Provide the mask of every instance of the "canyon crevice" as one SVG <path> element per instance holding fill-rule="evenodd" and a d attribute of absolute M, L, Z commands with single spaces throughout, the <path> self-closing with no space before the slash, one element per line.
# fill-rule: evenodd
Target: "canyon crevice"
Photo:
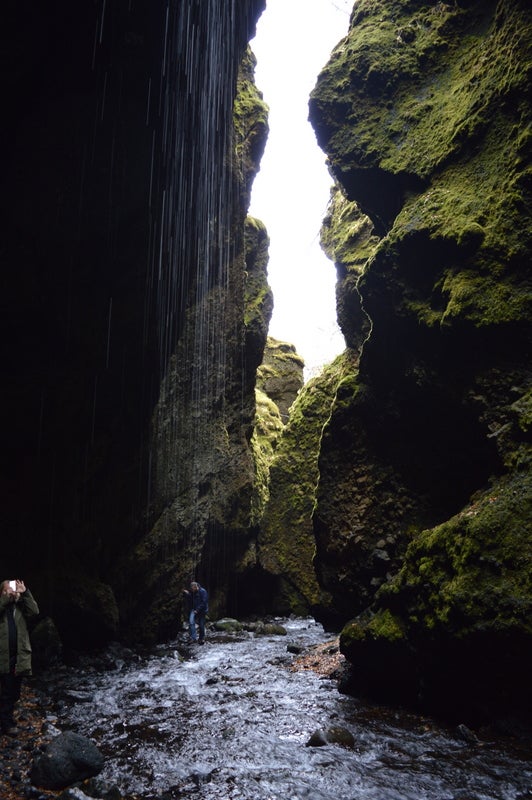
<path fill-rule="evenodd" d="M 113 639 L 145 644 L 174 636 L 181 624 L 181 589 L 193 576 L 209 587 L 212 614 L 311 614 L 341 634 L 341 647 L 352 665 L 350 690 L 476 721 L 530 709 L 532 588 L 530 292 L 530 8 L 521 0 L 458 1 L 357 0 L 346 38 L 337 44 L 310 97 L 310 120 L 335 182 L 320 238 L 337 271 L 337 313 L 347 350 L 303 387 L 301 360 L 292 345 L 267 339 L 273 301 L 267 279 L 268 233 L 262 221 L 247 217 L 250 193 L 268 134 L 267 108 L 254 81 L 254 57 L 247 46 L 265 1 L 183 0 L 179 3 L 118 0 L 72 5 L 60 0 L 51 7 L 8 5 L 2 38 L 4 190 L 1 196 L 4 352 L 2 510 L 4 578 L 24 577 L 68 648 L 95 649 Z"/>

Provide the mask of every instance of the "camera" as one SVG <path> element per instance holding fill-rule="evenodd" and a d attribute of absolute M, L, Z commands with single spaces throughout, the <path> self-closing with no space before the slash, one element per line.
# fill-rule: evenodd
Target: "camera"
<path fill-rule="evenodd" d="M 16 582 L 15 580 L 10 580 L 9 582 L 9 586 L 12 591 L 16 591 L 17 587 Z"/>

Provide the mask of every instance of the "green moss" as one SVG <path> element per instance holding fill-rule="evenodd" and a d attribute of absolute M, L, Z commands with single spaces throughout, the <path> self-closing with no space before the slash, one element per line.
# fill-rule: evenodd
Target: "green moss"
<path fill-rule="evenodd" d="M 529 433 L 532 428 L 532 388 L 526 391 L 521 397 L 512 404 L 511 409 L 515 414 L 517 418 L 517 423 L 520 429 L 525 433 Z"/>
<path fill-rule="evenodd" d="M 255 470 L 255 481 L 251 515 L 251 526 L 257 525 L 262 517 L 269 498 L 269 487 L 270 469 L 278 439 L 283 429 L 283 425 L 278 408 L 274 402 L 260 390 L 256 389 L 256 413 L 254 430 L 251 441 Z"/>
<path fill-rule="evenodd" d="M 289 420 L 278 441 L 274 458 L 270 470 L 270 496 L 263 518 L 258 542 L 260 562 L 266 570 L 276 575 L 280 575 L 294 588 L 293 601 L 301 612 L 301 596 L 306 599 L 307 610 L 323 599 L 317 583 L 313 565 L 315 543 L 311 518 L 314 506 L 316 486 L 319 478 L 318 461 L 320 441 L 324 424 L 328 418 L 338 383 L 344 374 L 351 369 L 352 356 L 344 355 L 339 357 L 318 376 L 305 385 L 291 407 Z"/>
<path fill-rule="evenodd" d="M 421 245 L 417 258 L 426 262 L 418 266 L 419 281 L 400 301 L 399 314 L 411 316 L 424 325 L 449 327 L 465 320 L 480 328 L 530 320 L 532 301 L 529 285 L 520 277 L 528 262 L 531 244 L 530 205 L 527 194 L 530 178 L 527 156 L 530 138 L 530 110 L 524 99 L 528 90 L 527 61 L 532 35 L 518 4 L 429 4 L 398 0 L 382 5 L 370 0 L 358 0 L 348 37 L 336 48 L 311 97 L 311 115 L 321 145 L 329 155 L 334 173 L 345 183 L 350 200 L 360 199 L 374 211 L 375 219 L 390 215 L 389 207 L 381 208 L 391 192 L 404 193 L 401 211 L 389 224 L 394 226 L 372 260 L 371 269 L 390 271 L 385 254 L 395 247 L 396 259 L 416 260 L 415 244 Z M 357 254 L 338 215 L 337 251 L 345 265 L 356 264 Z M 384 181 L 379 194 L 370 187 L 376 181 Z M 386 182 L 385 176 L 396 176 L 397 184 Z"/>
<path fill-rule="evenodd" d="M 461 637 L 472 630 L 489 629 L 500 631 L 516 629 L 532 635 L 532 480 L 528 471 L 503 478 L 488 491 L 478 495 L 468 508 L 436 528 L 419 533 L 408 547 L 402 569 L 394 581 L 381 588 L 379 602 L 383 608 L 402 609 L 405 627 L 416 637 L 443 631 Z"/>
<path fill-rule="evenodd" d="M 361 273 L 367 260 L 372 254 L 379 239 L 374 233 L 372 224 L 368 217 L 362 213 L 357 203 L 348 200 L 337 185 L 332 191 L 331 198 L 321 231 L 321 244 L 325 252 L 334 263 L 349 272 L 354 272 L 357 276 Z"/>
<path fill-rule="evenodd" d="M 245 221 L 246 267 L 244 293 L 244 323 L 247 330 L 252 331 L 263 332 L 261 339 L 265 338 L 273 306 L 273 297 L 267 278 L 267 271 L 269 239 L 265 225 L 259 220 L 248 216 Z"/>
<path fill-rule="evenodd" d="M 416 245 L 427 261 L 425 275 L 418 283 L 426 282 L 423 293 L 417 292 L 413 298 L 405 296 L 405 309 L 429 326 L 436 324 L 447 326 L 466 320 L 478 327 L 528 321 L 532 313 L 532 294 L 528 285 L 520 276 L 521 267 L 527 262 L 531 244 L 530 234 L 523 230 L 523 193 L 515 189 L 519 179 L 512 167 L 516 148 L 509 142 L 501 148 L 503 137 L 512 137 L 512 131 L 495 126 L 485 138 L 483 148 L 472 157 L 449 168 L 428 189 L 407 201 L 397 218 L 388 238 L 376 252 L 376 260 L 391 250 L 410 259 Z"/>
<path fill-rule="evenodd" d="M 342 629 L 341 636 L 341 641 L 342 649 L 352 647 L 354 643 L 365 642 L 367 635 L 367 630 L 363 625 L 355 621 L 351 621 Z"/>
<path fill-rule="evenodd" d="M 376 614 L 370 621 L 366 629 L 369 635 L 375 638 L 384 639 L 390 642 L 401 640 L 405 638 L 404 626 L 400 619 L 394 615 L 387 609 Z"/>
<path fill-rule="evenodd" d="M 338 46 L 313 92 L 313 100 L 330 124 L 327 129 L 330 135 L 327 150 L 346 164 L 363 153 L 363 162 L 378 159 L 381 167 L 394 173 L 406 172 L 425 177 L 483 128 L 499 104 L 501 95 L 526 90 L 526 72 L 519 62 L 519 52 L 526 51 L 528 31 L 519 26 L 519 16 L 509 11 L 506 18 L 494 20 L 491 30 L 486 32 L 484 21 L 491 8 L 464 9 L 457 5 L 414 3 L 399 0 L 375 7 L 373 0 L 359 0 L 347 39 Z M 345 121 L 328 119 L 330 111 L 340 111 L 340 105 L 347 114 Z M 379 103 L 368 103 L 368 97 L 378 97 Z M 355 102 L 359 93 L 363 95 L 362 103 Z"/>
<path fill-rule="evenodd" d="M 405 641 L 405 626 L 399 616 L 391 613 L 387 608 L 372 615 L 367 613 L 362 615 L 356 620 L 350 621 L 342 630 L 340 639 L 342 651 L 347 652 L 352 651 L 355 646 L 365 643 L 377 641 L 389 644 L 403 642 Z"/>
<path fill-rule="evenodd" d="M 248 229 L 248 233 L 254 232 L 257 235 L 267 235 L 266 227 L 262 221 L 258 219 L 248 215 L 246 218 L 246 225 Z"/>
<path fill-rule="evenodd" d="M 287 363 L 290 372 L 294 366 L 304 369 L 304 362 L 302 358 L 297 352 L 293 344 L 288 343 L 270 336 L 268 336 L 264 360 L 263 364 L 260 366 L 259 371 L 266 376 L 267 374 L 271 375 L 283 373 L 283 363 Z"/>
<path fill-rule="evenodd" d="M 243 175 L 250 174 L 248 179 L 252 180 L 258 168 L 265 144 L 268 132 L 268 105 L 264 102 L 262 94 L 257 88 L 254 81 L 254 71 L 257 61 L 249 47 L 244 56 L 237 82 L 237 90 L 233 110 L 236 162 L 241 164 Z"/>

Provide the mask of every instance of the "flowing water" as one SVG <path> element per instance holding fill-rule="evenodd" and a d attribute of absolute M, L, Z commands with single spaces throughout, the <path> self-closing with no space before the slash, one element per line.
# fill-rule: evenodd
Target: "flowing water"
<path fill-rule="evenodd" d="M 102 777 L 118 785 L 125 796 L 145 799 L 193 797 L 199 799 L 292 800 L 524 800 L 532 797 L 532 766 L 524 747 L 510 741 L 483 740 L 477 744 L 466 743 L 455 731 L 424 717 L 366 703 L 339 693 L 335 681 L 308 670 L 291 671 L 294 656 L 286 649 L 289 643 L 305 648 L 329 641 L 330 636 L 312 619 L 283 620 L 288 636 L 258 636 L 244 632 L 232 635 L 209 632 L 205 646 L 190 648 L 180 639 L 158 647 L 149 654 L 128 654 L 109 662 L 106 669 L 71 667 L 58 676 L 54 692 L 62 692 L 58 706 L 62 728 L 69 727 L 92 738 L 107 759 Z M 332 727 L 348 729 L 355 745 L 306 746 L 313 731 Z"/>

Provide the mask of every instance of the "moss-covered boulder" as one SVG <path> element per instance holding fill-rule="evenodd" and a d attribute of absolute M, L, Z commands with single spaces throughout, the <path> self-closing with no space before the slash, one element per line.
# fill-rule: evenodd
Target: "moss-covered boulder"
<path fill-rule="evenodd" d="M 212 628 L 217 631 L 228 633 L 237 633 L 243 631 L 243 626 L 241 622 L 233 618 L 222 618 L 217 620 L 212 623 Z"/>
<path fill-rule="evenodd" d="M 320 473 L 314 521 L 317 544 L 317 569 L 322 587 L 331 592 L 341 616 L 357 618 L 344 630 L 344 651 L 376 692 L 423 698 L 427 706 L 459 707 L 471 690 L 471 709 L 486 710 L 505 685 L 500 704 L 519 708 L 531 639 L 522 614 L 530 609 L 529 563 L 517 553 L 530 552 L 529 530 L 524 511 L 530 494 L 526 476 L 530 457 L 531 231 L 529 192 L 531 9 L 519 0 L 450 3 L 415 0 L 357 0 L 347 37 L 336 47 L 311 96 L 310 117 L 339 186 L 323 230 L 324 241 L 342 267 L 338 289 L 343 330 L 361 346 L 360 366 L 339 389 L 321 440 Z M 354 204 L 371 220 L 356 233 Z M 471 497 L 482 509 L 471 515 Z"/>
<path fill-rule="evenodd" d="M 268 622 L 259 622 L 254 628 L 254 632 L 256 636 L 286 636 L 287 632 L 286 628 L 282 625 L 278 623 Z"/>

